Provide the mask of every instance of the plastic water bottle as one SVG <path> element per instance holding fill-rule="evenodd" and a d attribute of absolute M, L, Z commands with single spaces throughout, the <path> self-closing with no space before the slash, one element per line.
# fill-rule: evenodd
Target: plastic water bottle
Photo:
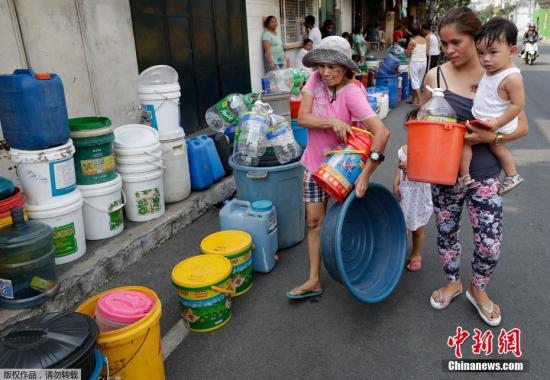
<path fill-rule="evenodd" d="M 266 135 L 267 145 L 273 148 L 277 161 L 281 164 L 285 164 L 299 157 L 301 153 L 301 149 L 299 145 L 296 141 L 293 134 L 292 129 L 288 121 L 284 117 L 273 114 L 271 117 L 271 125 Z"/>
<path fill-rule="evenodd" d="M 238 124 L 245 112 L 249 111 L 252 106 L 252 94 L 243 95 L 237 93 L 233 93 L 228 95 L 217 103 L 213 105 L 206 111 L 205 118 L 209 127 L 217 132 L 224 132 L 225 129 L 231 125 Z"/>
<path fill-rule="evenodd" d="M 244 114 L 237 132 L 236 131 L 234 150 L 237 163 L 248 166 L 258 166 L 261 156 L 265 155 L 266 147 L 266 133 L 269 126 L 269 116 L 264 110 L 261 102 L 256 102 L 253 110 Z"/>
<path fill-rule="evenodd" d="M 285 68 L 287 69 L 282 69 L 270 71 L 266 75 L 269 81 L 271 90 L 272 93 L 285 92 L 290 92 L 293 87 L 301 87 L 304 81 L 304 76 L 300 70 L 293 68 Z"/>
<path fill-rule="evenodd" d="M 433 89 L 428 86 L 425 87 L 432 92 L 432 98 L 420 108 L 417 117 L 418 120 L 424 120 L 440 122 L 457 122 L 457 117 L 456 113 L 454 110 L 444 98 L 444 91 L 440 88 Z"/>

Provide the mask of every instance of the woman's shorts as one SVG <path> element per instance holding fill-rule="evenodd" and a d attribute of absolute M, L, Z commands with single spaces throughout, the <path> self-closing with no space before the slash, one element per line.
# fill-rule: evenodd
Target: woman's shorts
<path fill-rule="evenodd" d="M 425 61 L 420 62 L 416 61 L 411 61 L 409 66 L 410 68 L 410 74 L 411 86 L 413 90 L 417 90 L 421 88 L 423 78 L 426 71 L 426 66 L 427 62 Z"/>
<path fill-rule="evenodd" d="M 303 184 L 303 199 L 305 203 L 323 203 L 328 199 L 328 195 L 322 188 L 318 186 L 311 173 L 307 169 L 304 171 Z"/>

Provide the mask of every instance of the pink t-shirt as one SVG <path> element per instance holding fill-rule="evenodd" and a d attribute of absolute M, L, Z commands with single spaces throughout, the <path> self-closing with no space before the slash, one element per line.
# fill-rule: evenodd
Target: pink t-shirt
<path fill-rule="evenodd" d="M 375 112 L 370 107 L 365 93 L 360 87 L 351 82 L 347 85 L 336 92 L 336 99 L 332 104 L 332 91 L 328 89 L 320 77 L 320 73 L 315 71 L 301 91 L 313 96 L 312 114 L 318 117 L 329 118 L 337 118 L 350 125 L 355 121 L 361 121 L 376 116 Z M 308 130 L 308 143 L 301 161 L 308 171 L 314 173 L 323 161 L 325 152 L 334 149 L 340 142 L 332 129 L 314 129 L 312 128 Z"/>

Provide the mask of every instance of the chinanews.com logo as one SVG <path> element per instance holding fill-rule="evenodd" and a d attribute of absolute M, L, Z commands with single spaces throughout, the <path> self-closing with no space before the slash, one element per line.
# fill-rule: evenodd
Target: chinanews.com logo
<path fill-rule="evenodd" d="M 457 326 L 455 335 L 449 336 L 446 343 L 448 347 L 452 349 L 455 359 L 443 360 L 443 370 L 447 372 L 528 372 L 529 364 L 527 360 L 522 359 L 521 340 L 521 331 L 518 327 L 507 330 L 501 328 L 495 341 L 495 336 L 491 330 L 482 331 L 476 328 L 473 330 L 473 334 L 459 326 Z M 463 358 L 463 345 L 465 350 L 470 346 L 472 354 L 483 358 L 469 359 Z"/>

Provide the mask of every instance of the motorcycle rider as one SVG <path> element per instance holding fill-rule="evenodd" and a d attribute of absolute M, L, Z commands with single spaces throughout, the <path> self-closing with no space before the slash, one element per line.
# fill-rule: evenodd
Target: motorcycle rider
<path fill-rule="evenodd" d="M 523 40 L 523 48 L 521 54 L 520 53 L 521 58 L 524 58 L 525 50 L 525 45 L 527 41 L 533 41 L 538 42 L 539 38 L 538 32 L 537 32 L 535 24 L 531 22 L 528 26 L 528 30 L 524 33 Z"/>

